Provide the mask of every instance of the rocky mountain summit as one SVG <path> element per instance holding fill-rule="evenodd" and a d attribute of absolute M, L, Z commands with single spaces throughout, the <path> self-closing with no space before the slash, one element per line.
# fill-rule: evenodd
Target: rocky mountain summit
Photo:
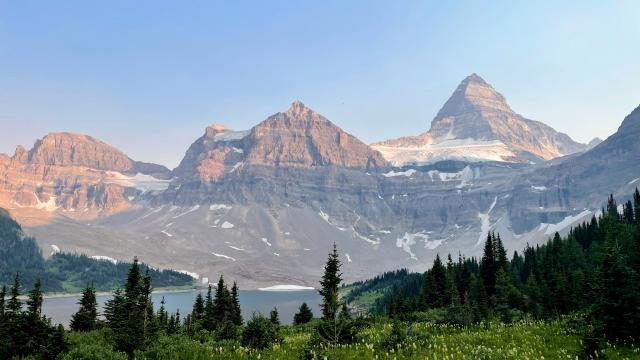
<path fill-rule="evenodd" d="M 521 162 L 539 162 L 586 150 L 588 145 L 577 143 L 567 135 L 556 131 L 552 128 L 540 122 L 527 119 L 514 112 L 507 103 L 505 97 L 475 73 L 463 80 L 432 121 L 430 130 L 420 135 L 375 143 L 371 146 L 380 152 L 394 165 L 429 163 L 446 160 Z"/>
<path fill-rule="evenodd" d="M 321 166 L 334 166 L 350 168 L 374 168 L 388 165 L 382 156 L 355 137 L 345 132 L 320 114 L 307 107 L 301 101 L 295 101 L 287 111 L 274 114 L 248 131 L 232 131 L 219 124 L 215 124 L 207 128 L 204 135 L 191 145 L 181 163 L 174 171 L 174 175 L 184 178 L 198 178 L 204 181 L 214 181 L 226 172 L 233 172 L 243 166 L 249 165 L 288 168 L 311 168 Z"/>
<path fill-rule="evenodd" d="M 94 217 L 101 213 L 117 212 L 129 207 L 130 199 L 136 198 L 138 182 L 150 179 L 168 179 L 171 171 L 159 165 L 134 161 L 115 148 L 87 135 L 67 133 L 52 133 L 36 141 L 32 149 L 27 151 L 19 145 L 13 156 L 0 155 L 0 207 L 13 208 L 15 212 L 23 213 L 22 219 L 37 221 L 47 219 L 57 211 L 65 211 L 70 217 Z"/>
<path fill-rule="evenodd" d="M 247 131 L 234 131 L 218 124 L 211 125 L 189 148 L 179 166 L 172 172 L 158 165 L 137 162 L 111 146 L 85 135 L 51 134 L 36 143 L 30 151 L 19 148 L 14 156 L 0 155 L 0 204 L 25 223 L 28 234 L 36 236 L 46 255 L 50 249 L 83 253 L 104 258 L 130 260 L 133 253 L 151 265 L 182 270 L 206 281 L 223 272 L 247 289 L 280 284 L 313 285 L 320 275 L 326 253 L 335 241 L 343 255 L 345 277 L 348 281 L 368 278 L 382 271 L 404 267 L 422 271 L 437 254 L 462 252 L 468 256 L 478 255 L 488 230 L 498 231 L 509 251 L 544 241 L 555 232 L 567 232 L 573 224 L 590 218 L 599 210 L 608 193 L 624 196 L 640 183 L 639 159 L 640 112 L 638 108 L 624 120 L 617 133 L 588 151 L 544 161 L 543 152 L 533 156 L 536 144 L 556 155 L 570 150 L 573 143 L 541 124 L 515 116 L 501 96 L 479 78 L 471 76 L 445 106 L 427 134 L 402 140 L 405 148 L 418 147 L 426 140 L 448 150 L 445 160 L 393 167 L 376 151 L 298 101 L 286 111 L 274 114 Z M 489 152 L 496 161 L 486 161 L 468 149 Z M 514 133 L 520 130 L 538 134 L 540 139 Z M 477 131 L 466 132 L 471 125 Z"/>

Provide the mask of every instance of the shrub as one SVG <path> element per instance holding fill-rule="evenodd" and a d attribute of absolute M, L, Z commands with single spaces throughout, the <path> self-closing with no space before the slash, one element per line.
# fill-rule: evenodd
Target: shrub
<path fill-rule="evenodd" d="M 242 345 L 256 349 L 264 349 L 273 344 L 281 341 L 281 337 L 279 333 L 279 327 L 266 318 L 261 314 L 253 314 L 252 318 L 247 323 L 242 334 Z"/>

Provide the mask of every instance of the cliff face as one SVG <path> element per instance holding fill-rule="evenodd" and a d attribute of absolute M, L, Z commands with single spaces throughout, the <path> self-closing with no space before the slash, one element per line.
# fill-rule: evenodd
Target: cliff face
<path fill-rule="evenodd" d="M 381 152 L 390 161 L 396 164 L 433 162 L 445 159 L 470 160 L 481 161 L 485 160 L 513 162 L 528 162 L 534 160 L 546 160 L 586 150 L 588 146 L 574 141 L 567 135 L 556 131 L 552 128 L 540 122 L 527 119 L 514 112 L 507 103 L 505 97 L 476 74 L 472 74 L 463 80 L 435 117 L 428 132 L 414 137 L 408 137 L 376 143 L 371 146 Z"/>
<path fill-rule="evenodd" d="M 204 135 L 191 145 L 180 164 L 174 171 L 174 175 L 186 179 L 198 179 L 202 181 L 213 181 L 228 173 L 239 171 L 245 166 L 262 166 L 284 168 L 312 168 L 324 166 L 332 166 L 363 169 L 380 167 L 388 165 L 380 154 L 353 136 L 345 132 L 321 115 L 297 101 L 285 112 L 280 112 L 271 116 L 248 131 L 232 131 L 219 124 L 215 124 L 207 128 Z"/>
<path fill-rule="evenodd" d="M 66 133 L 52 133 L 35 142 L 33 149 L 28 151 L 19 146 L 12 158 L 5 155 L 0 157 L 0 205 L 18 212 L 35 221 L 49 218 L 55 212 L 63 211 L 70 217 L 94 217 L 101 213 L 113 213 L 130 207 L 130 201 L 140 192 L 135 190 L 136 184 L 127 184 L 122 181 L 140 172 L 152 173 L 161 177 L 169 175 L 169 170 L 159 165 L 135 162 L 120 151 L 98 140 L 86 135 Z"/>

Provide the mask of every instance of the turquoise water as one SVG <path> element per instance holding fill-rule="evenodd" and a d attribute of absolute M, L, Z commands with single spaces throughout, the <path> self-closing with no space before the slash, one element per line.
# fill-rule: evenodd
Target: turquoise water
<path fill-rule="evenodd" d="M 301 303 L 306 301 L 316 316 L 320 315 L 319 305 L 320 297 L 316 290 L 302 291 L 284 291 L 280 292 L 262 291 L 244 291 L 240 290 L 239 295 L 243 316 L 245 320 L 251 317 L 253 312 L 261 312 L 267 316 L 273 307 L 277 307 L 282 324 L 290 324 Z M 174 312 L 179 309 L 182 318 L 191 311 L 193 303 L 198 292 L 206 296 L 206 290 L 192 290 L 183 292 L 159 292 L 152 295 L 155 311 L 159 308 L 161 299 L 164 295 L 166 309 L 170 312 Z M 60 323 L 67 326 L 71 315 L 77 311 L 79 296 L 70 296 L 66 297 L 46 298 L 43 304 L 43 311 L 46 316 L 51 318 L 54 324 Z M 98 296 L 97 299 L 100 311 L 106 302 L 112 296 Z"/>

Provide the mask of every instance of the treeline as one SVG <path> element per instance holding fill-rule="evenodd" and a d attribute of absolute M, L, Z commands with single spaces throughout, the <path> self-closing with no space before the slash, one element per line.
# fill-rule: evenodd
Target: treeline
<path fill-rule="evenodd" d="M 597 347 L 597 342 L 608 340 L 638 340 L 640 319 L 640 195 L 637 189 L 631 199 L 623 204 L 621 214 L 614 198 L 610 196 L 601 215 L 574 228 L 562 239 L 558 233 L 544 245 L 535 247 L 527 246 L 522 253 L 514 252 L 509 260 L 499 234 L 489 232 L 481 259 L 467 259 L 460 255 L 455 261 L 450 255 L 443 261 L 438 254 L 431 269 L 420 275 L 419 285 L 416 276 L 407 274 L 400 282 L 392 274 L 385 276 L 393 280 L 386 283 L 391 288 L 376 304 L 376 310 L 392 317 L 406 318 L 421 317 L 429 320 L 462 324 L 472 324 L 488 319 L 496 319 L 507 323 L 526 317 L 545 319 L 576 312 L 585 316 L 586 346 Z"/>
<path fill-rule="evenodd" d="M 16 273 L 20 273 L 22 283 L 30 286 L 40 279 L 42 290 L 46 292 L 76 292 L 84 288 L 86 284 L 93 283 L 98 291 L 111 291 L 118 287 L 121 281 L 126 275 L 131 263 L 113 263 L 108 261 L 93 259 L 87 256 L 67 253 L 58 253 L 45 260 L 34 238 L 25 236 L 21 227 L 5 210 L 0 209 L 0 284 L 10 284 L 14 279 Z M 193 280 L 189 275 L 170 270 L 157 270 L 141 263 L 142 272 L 148 271 L 156 287 L 165 287 L 184 286 L 192 284 Z"/>

